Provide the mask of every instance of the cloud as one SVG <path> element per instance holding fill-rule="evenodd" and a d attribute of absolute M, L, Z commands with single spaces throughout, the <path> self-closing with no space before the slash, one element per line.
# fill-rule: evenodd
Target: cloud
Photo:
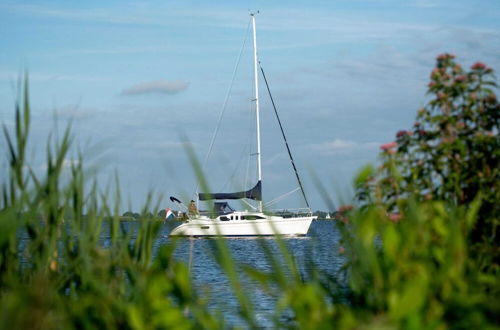
<path fill-rule="evenodd" d="M 164 94 L 171 95 L 179 93 L 188 88 L 189 83 L 182 81 L 174 81 L 158 80 L 153 81 L 143 82 L 132 86 L 123 90 L 121 94 L 124 95 L 131 95 L 154 94 Z"/>
<path fill-rule="evenodd" d="M 219 26 L 234 27 L 241 28 L 242 24 L 237 20 L 238 14 L 242 13 L 238 10 L 229 10 L 221 8 L 204 7 L 203 10 L 193 10 L 169 4 L 159 8 L 157 4 L 153 5 L 142 4 L 144 5 L 129 4 L 124 6 L 114 7 L 101 7 L 89 8 L 73 7 L 71 8 L 62 6 L 31 4 L 0 4 L 0 9 L 4 11 L 34 17 L 50 18 L 61 20 L 80 21 L 110 24 L 131 25 L 160 26 L 164 27 L 180 25 L 191 25 L 195 24 L 204 26 L 208 24 Z M 209 23 L 202 21 L 210 18 Z"/>
<path fill-rule="evenodd" d="M 243 29 L 247 19 L 246 12 L 236 8 L 227 8 L 223 6 L 203 6 L 195 10 L 181 6 L 175 6 L 170 4 L 159 9 L 157 5 L 146 5 L 138 6 L 131 4 L 115 8 L 111 7 L 79 8 L 56 7 L 52 5 L 18 4 L 0 4 L 0 9 L 9 12 L 23 15 L 64 20 L 91 22 L 110 24 L 157 26 L 167 27 L 172 26 L 196 26 L 200 27 L 213 26 L 217 27 Z M 348 11 L 334 12 L 330 10 L 309 8 L 289 8 L 285 10 L 281 7 L 277 9 L 270 8 L 266 10 L 266 14 L 259 18 L 259 30 L 277 30 L 288 31 L 292 30 L 313 31 L 325 31 L 330 36 L 334 35 L 337 40 L 356 39 L 366 40 L 367 37 L 378 39 L 392 36 L 400 30 L 408 30 L 427 31 L 428 27 L 399 20 L 374 17 L 369 15 L 362 17 L 363 24 L 357 23 L 360 19 L 360 11 Z M 431 0 L 419 0 L 426 3 Z"/>
<path fill-rule="evenodd" d="M 361 151 L 365 152 L 370 151 L 377 152 L 380 145 L 380 143 L 376 142 L 358 142 L 351 140 L 337 139 L 333 140 L 311 145 L 308 148 L 315 151 L 319 154 L 325 155 L 344 154 L 342 155 L 357 153 Z"/>
<path fill-rule="evenodd" d="M 34 166 L 25 166 L 26 170 L 30 169 L 35 171 L 39 179 L 44 176 L 47 170 L 48 166 L 47 160 L 46 160 L 42 158 L 35 162 Z M 80 160 L 77 159 L 65 158 L 62 163 L 62 169 L 64 170 L 68 170 L 72 169 L 72 167 L 80 165 Z"/>
<path fill-rule="evenodd" d="M 57 8 L 53 6 L 26 4 L 9 4 L 5 5 L 0 5 L 0 7 L 4 10 L 31 16 L 71 20 L 76 20 L 96 22 L 106 23 L 127 24 L 139 24 L 158 23 L 150 17 L 138 14 L 139 15 L 134 16 L 131 11 L 125 12 L 116 12 L 116 9 L 97 8 L 87 9 L 80 8 L 80 9 Z"/>
<path fill-rule="evenodd" d="M 29 82 L 48 82 L 63 81 L 80 82 L 89 83 L 104 82 L 108 82 L 113 79 L 107 76 L 102 76 L 79 74 L 64 74 L 59 72 L 39 71 L 32 71 L 28 71 L 29 77 Z M 23 71 L 4 68 L 0 67 L 0 81 L 11 82 L 16 82 L 20 78 L 24 78 L 24 73 Z"/>

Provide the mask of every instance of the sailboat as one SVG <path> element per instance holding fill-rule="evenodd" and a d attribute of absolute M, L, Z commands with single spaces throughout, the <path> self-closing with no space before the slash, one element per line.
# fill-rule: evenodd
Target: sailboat
<path fill-rule="evenodd" d="M 262 67 L 260 67 L 276 114 L 295 173 L 307 207 L 306 209 L 299 209 L 294 212 L 290 210 L 278 212 L 264 212 L 262 198 L 261 144 L 260 134 L 259 101 L 259 83 L 256 32 L 255 13 L 250 13 L 251 17 L 253 40 L 253 59 L 255 91 L 256 139 L 257 172 L 258 180 L 254 187 L 248 190 L 234 193 L 199 193 L 197 197 L 200 201 L 218 200 L 253 200 L 258 202 L 258 207 L 254 210 L 235 211 L 227 202 L 215 202 L 212 214 L 201 214 L 192 211 L 185 222 L 172 230 L 169 236 L 188 236 L 193 237 L 216 236 L 271 236 L 275 235 L 294 236 L 306 236 L 313 220 L 317 218 L 311 211 L 281 124 Z"/>

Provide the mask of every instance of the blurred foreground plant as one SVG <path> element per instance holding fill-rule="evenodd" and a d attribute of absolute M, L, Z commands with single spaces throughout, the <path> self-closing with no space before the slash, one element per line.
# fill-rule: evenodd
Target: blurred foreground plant
<path fill-rule="evenodd" d="M 453 205 L 470 206 L 476 198 L 481 200 L 477 220 L 469 233 L 469 242 L 475 256 L 483 261 L 480 267 L 487 268 L 495 272 L 499 272 L 500 250 L 498 246 L 500 217 L 500 105 L 495 94 L 496 85 L 493 70 L 481 62 L 473 64 L 469 71 L 464 70 L 455 60 L 454 54 L 443 54 L 437 57 L 436 67 L 432 71 L 428 88 L 431 99 L 428 105 L 419 110 L 412 129 L 399 131 L 395 141 L 382 146 L 382 164 L 375 174 L 373 170 L 367 169 L 364 176 L 357 183 L 358 198 L 361 202 L 384 204 L 389 212 L 397 212 L 402 203 L 411 195 L 419 201 L 431 200 L 441 200 Z"/>
<path fill-rule="evenodd" d="M 204 304 L 193 290 L 186 265 L 173 259 L 174 243 L 161 247 L 153 261 L 152 254 L 153 243 L 157 238 L 161 223 L 144 216 L 135 236 L 119 223 L 118 209 L 119 201 L 118 197 L 113 211 L 109 208 L 107 193 L 100 195 L 94 183 L 87 192 L 88 184 L 80 155 L 76 161 L 69 162 L 72 139 L 69 125 L 60 141 L 49 139 L 46 150 L 46 173 L 42 176 L 37 175 L 27 160 L 26 153 L 30 122 L 30 109 L 27 78 L 25 78 L 22 102 L 16 104 L 14 133 L 3 127 L 8 149 L 9 171 L 6 182 L 2 182 L 0 208 L 0 328 L 7 328 L 149 328 L 183 328 L 214 327 L 218 323 L 207 311 Z M 100 242 L 103 224 L 109 227 L 110 245 L 105 248 Z"/>
<path fill-rule="evenodd" d="M 477 199 L 467 207 L 458 207 L 438 201 L 417 202 L 417 199 L 410 196 L 405 205 L 400 205 L 401 216 L 396 217 L 387 213 L 385 208 L 374 204 L 347 213 L 348 223 L 340 222 L 347 261 L 345 268 L 347 274 L 349 290 L 348 300 L 352 311 L 357 312 L 358 318 L 367 320 L 369 325 L 393 326 L 404 329 L 477 328 L 493 327 L 498 321 L 500 310 L 497 303 L 499 296 L 499 288 L 497 277 L 484 271 L 470 253 L 467 237 L 474 226 L 481 203 Z"/>
<path fill-rule="evenodd" d="M 500 300 L 499 272 L 500 252 L 498 241 L 500 206 L 500 106 L 494 92 L 496 85 L 492 69 L 479 61 L 466 72 L 450 53 L 438 56 L 436 66 L 432 72 L 428 92 L 432 97 L 428 105 L 418 111 L 416 122 L 411 130 L 401 130 L 396 135 L 396 140 L 381 146 L 382 165 L 375 171 L 370 165 L 363 169 L 356 180 L 357 199 L 361 206 L 344 232 L 345 243 L 350 247 L 349 268 L 353 300 L 376 311 L 386 311 L 391 319 L 398 319 L 405 328 L 436 327 L 448 326 L 462 328 L 473 328 L 498 325 L 500 312 L 495 301 Z"/>
<path fill-rule="evenodd" d="M 376 171 L 370 166 L 364 168 L 355 181 L 361 207 L 357 208 L 349 205 L 338 208 L 337 225 L 342 235 L 340 252 L 346 260 L 343 269 L 336 277 L 328 276 L 313 265 L 299 275 L 293 262 L 288 262 L 286 248 L 278 256 L 262 242 L 273 267 L 270 272 L 260 272 L 246 267 L 246 273 L 260 283 L 262 288 L 278 298 L 275 317 L 277 327 L 285 325 L 294 328 L 340 328 L 456 329 L 497 328 L 500 323 L 500 308 L 497 303 L 500 299 L 497 233 L 498 229 L 500 168 L 499 105 L 493 92 L 495 86 L 491 69 L 480 63 L 473 65 L 470 72 L 466 73 L 453 60 L 453 55 L 444 54 L 438 57 L 437 66 L 431 76 L 430 92 L 437 96 L 428 107 L 419 111 L 414 131 L 402 131 L 397 133 L 397 140 L 381 146 L 383 165 Z M 289 316 L 291 323 L 281 322 Z"/>
<path fill-rule="evenodd" d="M 498 116 L 491 111 L 498 108 L 489 91 L 480 88 L 475 97 L 483 100 L 475 111 L 487 111 L 489 115 L 475 117 L 472 113 L 465 119 L 468 127 L 479 127 L 484 134 L 466 133 L 465 147 L 453 136 L 463 134 L 453 129 L 453 102 L 442 104 L 445 114 L 435 116 L 422 112 L 421 126 L 433 134 L 398 133 L 398 141 L 383 146 L 384 163 L 378 174 L 367 166 L 355 180 L 362 208 L 344 207 L 338 226 L 342 235 L 340 253 L 345 262 L 342 272 L 334 277 L 320 270 L 310 256 L 301 268 L 283 239 L 259 240 L 269 269 L 257 269 L 234 260 L 225 239 L 214 239 L 214 257 L 225 274 L 239 307 L 242 327 L 255 328 L 262 326 L 255 314 L 257 307 L 251 297 L 257 286 L 276 302 L 272 323 L 277 328 L 321 329 L 388 328 L 414 329 L 477 328 L 498 328 L 500 321 L 498 271 L 497 263 L 486 263 L 488 256 L 470 248 L 480 244 L 487 251 L 497 248 L 495 239 L 497 215 L 485 207 L 498 200 L 498 167 L 494 167 L 499 152 L 489 144 L 498 142 Z M 69 127 L 60 141 L 49 142 L 47 148 L 47 172 L 39 178 L 25 159 L 30 119 L 27 78 L 22 105 L 17 104 L 14 134 L 4 127 L 8 148 L 9 174 L 1 189 L 0 222 L 0 327 L 5 328 L 226 328 L 223 311 L 208 305 L 209 297 L 196 291 L 186 265 L 174 259 L 175 240 L 163 245 L 153 258 L 153 248 L 161 223 L 144 216 L 134 235 L 120 224 L 118 213 L 119 197 L 112 208 L 108 203 L 108 193 L 100 194 L 94 183 L 89 190 L 81 156 L 71 163 L 69 179 L 63 176 L 73 141 Z M 463 151 L 462 158 L 482 167 L 483 178 L 491 187 L 487 192 L 482 180 L 477 181 L 448 160 L 449 150 Z M 452 57 L 447 55 L 438 59 L 439 75 L 451 75 Z M 490 69 L 476 65 L 468 80 L 485 82 Z M 103 226 L 109 226 L 109 246 L 103 247 L 100 241 Z M 450 81 L 462 83 L 465 78 L 445 78 L 441 88 L 447 89 Z M 462 181 L 445 181 L 457 170 Z M 493 236 L 475 236 L 492 229 Z M 485 123 L 491 117 L 497 119 L 492 125 Z M 142 214 L 147 214 L 151 206 L 146 205 Z M 417 165 L 421 162 L 427 176 Z M 454 70 L 460 73 L 460 68 L 453 65 Z"/>

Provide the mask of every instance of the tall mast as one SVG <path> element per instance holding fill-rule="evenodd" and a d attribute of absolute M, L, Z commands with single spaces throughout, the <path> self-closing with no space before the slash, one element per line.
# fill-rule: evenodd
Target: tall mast
<path fill-rule="evenodd" d="M 253 45 L 254 67 L 255 94 L 255 102 L 256 120 L 257 142 L 257 160 L 258 176 L 258 180 L 262 185 L 261 160 L 260 132 L 259 99 L 258 76 L 258 65 L 257 50 L 256 33 L 255 14 L 251 13 L 252 20 L 253 34 Z M 263 209 L 263 204 L 261 199 L 258 203 L 258 208 L 261 213 Z"/>

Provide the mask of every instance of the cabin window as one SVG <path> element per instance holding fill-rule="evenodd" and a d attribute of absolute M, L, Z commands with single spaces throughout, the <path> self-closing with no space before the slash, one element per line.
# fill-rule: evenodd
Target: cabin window
<path fill-rule="evenodd" d="M 234 217 L 232 216 L 229 218 L 232 220 L 234 220 Z"/>
<path fill-rule="evenodd" d="M 256 220 L 265 219 L 265 218 L 260 216 L 254 215 L 245 215 L 247 216 L 242 216 L 242 219 L 245 220 Z"/>
<path fill-rule="evenodd" d="M 220 219 L 222 221 L 228 221 L 229 219 L 229 218 L 225 216 L 221 216 Z"/>

